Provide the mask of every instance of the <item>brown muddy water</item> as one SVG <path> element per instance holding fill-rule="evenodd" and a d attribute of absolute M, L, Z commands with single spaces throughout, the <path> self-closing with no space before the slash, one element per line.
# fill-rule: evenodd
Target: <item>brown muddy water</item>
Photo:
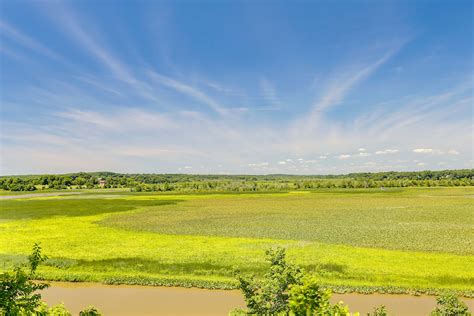
<path fill-rule="evenodd" d="M 227 315 L 230 310 L 237 307 L 244 307 L 244 301 L 239 291 L 218 290 L 208 290 L 192 288 L 157 287 L 116 285 L 106 285 L 94 283 L 73 283 L 53 282 L 51 287 L 42 292 L 43 299 L 50 305 L 57 304 L 63 302 L 70 311 L 77 315 L 79 311 L 90 305 L 96 306 L 105 316 L 126 315 L 140 316 L 145 315 L 181 316 L 182 315 L 201 316 Z M 331 300 L 335 303 L 342 300 L 349 305 L 351 311 L 357 311 L 364 315 L 375 307 L 384 304 L 392 315 L 414 316 L 421 315 L 428 316 L 435 306 L 435 298 L 431 296 L 421 296 L 374 294 L 369 295 L 355 294 L 334 294 Z M 474 309 L 474 299 L 463 299 L 468 305 L 472 312 Z"/>

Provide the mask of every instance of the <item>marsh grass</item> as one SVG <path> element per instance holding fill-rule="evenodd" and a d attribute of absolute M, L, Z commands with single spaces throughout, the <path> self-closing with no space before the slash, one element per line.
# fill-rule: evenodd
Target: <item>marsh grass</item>
<path fill-rule="evenodd" d="M 355 246 L 401 250 L 430 251 L 448 252 L 459 254 L 474 254 L 472 243 L 474 218 L 472 214 L 474 210 L 473 201 L 453 189 L 428 191 L 433 195 L 417 194 L 411 190 L 396 190 L 387 192 L 376 190 L 348 190 L 342 193 L 338 190 L 334 192 L 326 191 L 316 194 L 236 195 L 231 198 L 215 196 L 211 199 L 191 199 L 157 208 L 150 207 L 136 212 L 119 214 L 105 218 L 100 224 L 136 231 L 149 231 L 163 234 L 238 237 L 263 238 L 314 241 Z"/>
<path fill-rule="evenodd" d="M 340 191 L 322 190 L 315 193 L 166 195 L 121 193 L 89 194 L 78 196 L 59 196 L 54 199 L 30 198 L 0 201 L 0 269 L 4 270 L 23 261 L 33 242 L 41 241 L 44 251 L 50 258 L 40 270 L 40 277 L 51 280 L 80 281 L 150 285 L 173 285 L 209 288 L 235 288 L 234 270 L 262 275 L 265 268 L 263 254 L 266 249 L 278 246 L 288 248 L 288 258 L 318 277 L 323 284 L 338 291 L 413 293 L 434 293 L 443 289 L 454 289 L 467 296 L 472 296 L 474 276 L 472 240 L 474 188 L 448 188 L 443 189 L 408 189 L 386 192 L 378 190 L 346 190 Z"/>

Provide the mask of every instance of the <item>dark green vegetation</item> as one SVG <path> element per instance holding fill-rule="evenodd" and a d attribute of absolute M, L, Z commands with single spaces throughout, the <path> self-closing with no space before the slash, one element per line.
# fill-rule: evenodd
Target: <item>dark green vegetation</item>
<path fill-rule="evenodd" d="M 10 315 L 33 314 L 41 304 L 41 296 L 38 292 L 43 289 L 48 287 L 48 283 L 36 283 L 32 281 L 36 276 L 36 271 L 40 263 L 44 262 L 48 257 L 41 255 L 41 249 L 39 245 L 35 243 L 32 254 L 28 258 L 28 268 L 20 266 L 15 267 L 12 272 L 5 272 L 0 275 L 0 315 Z"/>
<path fill-rule="evenodd" d="M 269 268 L 262 279 L 258 279 L 240 274 L 237 276 L 239 287 L 242 292 L 247 306 L 246 310 L 238 309 L 231 312 L 231 316 L 250 315 L 301 316 L 333 316 L 360 315 L 356 313 L 349 313 L 349 307 L 342 302 L 334 305 L 330 304 L 331 291 L 320 286 L 317 279 L 308 275 L 298 266 L 288 262 L 283 248 L 266 251 Z M 466 305 L 462 302 L 452 293 L 445 293 L 437 298 L 437 306 L 430 316 L 467 316 L 471 315 Z M 372 313 L 367 314 L 367 316 L 388 316 L 389 313 L 383 305 L 375 308 Z"/>
<path fill-rule="evenodd" d="M 162 285 L 194 286 L 208 288 L 236 288 L 233 271 L 237 268 L 244 273 L 253 273 L 259 277 L 264 276 L 266 264 L 261 256 L 265 249 L 281 246 L 286 248 L 289 258 L 310 273 L 315 274 L 323 285 L 339 292 L 345 291 L 395 293 L 435 293 L 449 288 L 467 296 L 473 296 L 474 275 L 472 239 L 473 235 L 474 188 L 470 187 L 452 188 L 340 189 L 320 189 L 316 191 L 296 191 L 284 193 L 196 194 L 167 194 L 127 192 L 110 192 L 105 190 L 85 191 L 81 194 L 50 196 L 35 195 L 27 198 L 0 199 L 0 269 L 6 269 L 25 261 L 31 244 L 39 240 L 50 257 L 38 271 L 38 277 L 51 280 Z"/>
<path fill-rule="evenodd" d="M 5 316 L 69 316 L 71 315 L 62 304 L 51 307 L 48 307 L 45 303 L 41 301 L 41 291 L 49 286 L 49 284 L 41 282 L 34 281 L 37 277 L 36 271 L 40 264 L 46 261 L 47 257 L 41 254 L 41 246 L 35 242 L 31 255 L 28 256 L 28 265 L 18 265 L 11 271 L 6 271 L 0 275 L 0 315 Z M 100 316 L 98 310 L 93 307 L 90 307 L 85 310 L 80 312 L 80 316 Z"/>
<path fill-rule="evenodd" d="M 157 207 L 176 203 L 182 201 L 178 198 L 161 200 L 157 199 L 145 200 L 129 200 L 117 195 L 117 199 L 114 196 L 106 197 L 90 195 L 86 197 L 70 195 L 72 196 L 66 196 L 60 199 L 53 199 L 56 197 L 50 197 L 15 200 L 9 200 L 1 201 L 1 209 L 0 218 L 4 220 L 37 219 L 43 219 L 57 216 L 76 217 L 90 216 L 94 215 L 125 212 L 141 207 Z"/>
<path fill-rule="evenodd" d="M 8 176 L 0 177 L 0 189 L 14 191 L 34 191 L 38 189 L 52 189 L 117 188 L 129 188 L 135 191 L 186 192 L 269 192 L 291 190 L 306 190 L 320 188 L 366 188 L 389 187 L 434 186 L 465 186 L 474 185 L 474 169 L 458 170 L 407 172 L 354 173 L 343 175 L 320 175 L 308 176 L 286 175 L 198 175 L 176 174 L 121 174 L 109 172 L 81 173 L 58 175 L 40 175 Z"/>

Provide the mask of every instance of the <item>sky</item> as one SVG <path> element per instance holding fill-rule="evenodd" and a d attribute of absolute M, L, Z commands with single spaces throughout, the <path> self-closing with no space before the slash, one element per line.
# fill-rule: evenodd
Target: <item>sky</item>
<path fill-rule="evenodd" d="M 10 1 L 0 1 L 0 175 L 94 171 L 220 174 L 338 174 L 352 172 L 404 171 L 473 168 L 473 103 L 474 78 L 473 1 L 447 1 L 258 1 L 217 0 L 137 1 Z"/>

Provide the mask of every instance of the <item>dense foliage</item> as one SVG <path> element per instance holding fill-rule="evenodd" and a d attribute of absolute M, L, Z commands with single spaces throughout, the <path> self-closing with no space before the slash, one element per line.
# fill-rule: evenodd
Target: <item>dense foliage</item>
<path fill-rule="evenodd" d="M 288 304 L 289 296 L 288 292 L 291 286 L 302 284 L 302 279 L 303 275 L 300 268 L 287 262 L 285 258 L 285 251 L 282 247 L 275 250 L 266 251 L 267 259 L 270 263 L 269 271 L 265 275 L 263 280 L 257 280 L 253 277 L 247 277 L 243 275 L 238 276 L 239 287 L 242 291 L 245 300 L 250 314 L 263 315 L 268 315 L 287 314 L 289 308 Z"/>
<path fill-rule="evenodd" d="M 329 300 L 331 296 L 331 291 L 327 289 L 322 288 L 316 278 L 306 277 L 302 284 L 298 284 L 291 287 L 289 291 L 289 298 L 288 302 L 290 313 L 291 315 L 300 316 L 345 316 L 350 314 L 348 306 L 341 302 L 332 305 Z M 353 315 L 358 315 L 358 313 L 354 313 Z"/>
<path fill-rule="evenodd" d="M 46 283 L 39 283 L 31 281 L 35 278 L 36 271 L 40 263 L 44 262 L 48 257 L 41 255 L 41 247 L 35 243 L 32 253 L 28 258 L 29 265 L 27 269 L 25 266 L 18 266 L 12 271 L 6 272 L 0 275 L 0 315 L 15 315 L 26 314 L 24 315 L 34 314 L 37 308 L 41 306 L 41 295 L 37 292 L 50 286 Z"/>
<path fill-rule="evenodd" d="M 49 259 L 41 253 L 41 246 L 36 242 L 33 247 L 32 253 L 28 258 L 28 266 L 22 265 L 15 267 L 12 271 L 8 271 L 0 274 L 0 316 L 31 316 L 35 315 L 44 316 L 72 316 L 62 303 L 52 307 L 47 306 L 41 299 L 40 291 L 48 287 L 48 283 L 34 281 L 36 278 L 36 272 L 39 265 Z M 80 316 L 100 316 L 99 311 L 92 306 L 87 309 L 80 312 Z"/>
<path fill-rule="evenodd" d="M 7 176 L 0 177 L 0 189 L 14 191 L 33 191 L 39 189 L 57 189 L 108 188 L 129 188 L 135 191 L 188 192 L 245 192 L 256 191 L 260 192 L 294 190 L 306 190 L 322 188 L 359 188 L 429 186 L 465 186 L 474 185 L 474 169 L 457 170 L 408 172 L 353 173 L 345 175 L 318 175 L 310 176 L 288 175 L 200 175 L 178 174 L 122 174 L 109 172 L 79 173 L 56 175 L 41 175 Z"/>

